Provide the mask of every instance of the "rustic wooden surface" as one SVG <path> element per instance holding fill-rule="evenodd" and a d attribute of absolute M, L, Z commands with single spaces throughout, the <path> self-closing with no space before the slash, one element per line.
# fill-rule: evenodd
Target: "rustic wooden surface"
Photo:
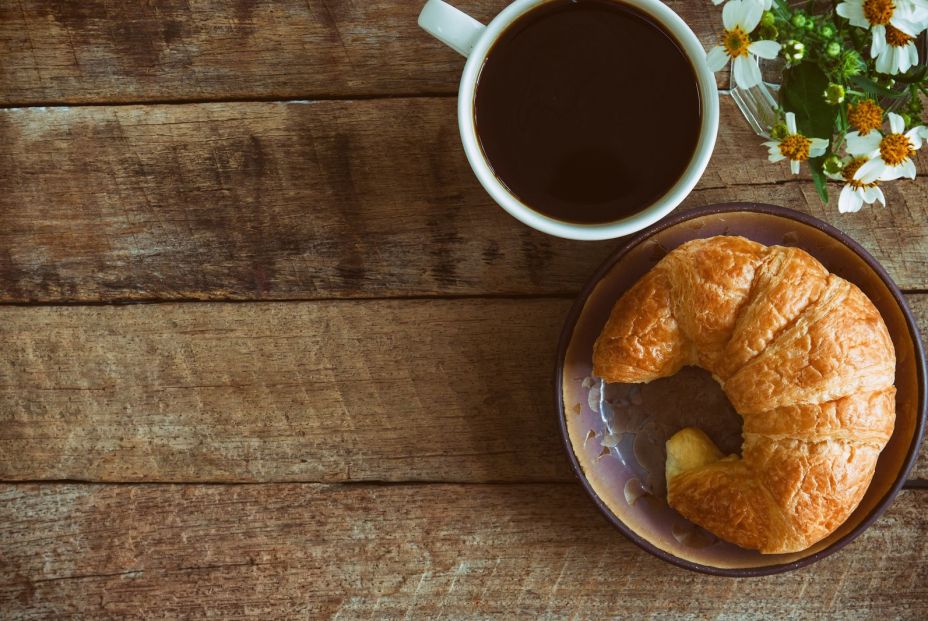
<path fill-rule="evenodd" d="M 800 572 L 767 578 L 728 581 L 681 571 L 643 553 L 608 526 L 572 479 L 557 436 L 551 381 L 555 342 L 573 295 L 617 242 L 581 243 L 549 238 L 520 225 L 492 204 L 468 168 L 456 135 L 454 94 L 463 60 L 416 28 L 419 3 L 382 0 L 85 0 L 0 0 L 0 503 L 0 619 L 220 618 L 224 619 L 409 618 L 925 618 L 928 614 L 928 456 L 923 454 L 912 476 L 922 480 L 849 548 Z M 904 289 L 924 331 L 928 326 L 928 181 L 896 182 L 886 188 L 890 206 L 843 216 L 819 203 L 809 182 L 765 161 L 765 151 L 724 97 L 718 146 L 705 177 L 680 209 L 728 201 L 774 202 L 821 218 L 846 231 L 875 255 Z M 707 44 L 720 32 L 720 9 L 700 0 L 670 1 Z M 457 0 L 457 5 L 486 21 L 508 0 Z M 928 172 L 924 150 L 916 165 Z"/>
<path fill-rule="evenodd" d="M 737 580 L 704 576 L 669 568 L 615 533 L 576 485 L 330 485 L 280 484 L 235 486 L 165 485 L 52 485 L 0 486 L 0 517 L 7 534 L 0 564 L 0 603 L 15 611 L 10 620 L 57 618 L 105 619 L 144 612 L 143 618 L 302 619 L 552 618 L 785 618 L 805 615 L 843 619 L 918 618 L 928 596 L 928 539 L 928 494 L 904 491 L 882 519 L 840 554 L 824 559 L 816 568 L 772 577 Z"/>
<path fill-rule="evenodd" d="M 0 101 L 10 104 L 187 101 L 242 99 L 286 99 L 417 94 L 455 94 L 462 61 L 459 54 L 434 42 L 416 23 L 423 2 L 385 0 L 6 0 L 0 3 L 0 88 Z M 689 0 L 670 0 L 667 4 L 682 15 L 707 44 L 720 33 L 720 18 L 700 4 Z M 458 5 L 486 24 L 509 0 L 464 0 Z"/>
<path fill-rule="evenodd" d="M 552 238 L 518 225 L 488 198 L 468 166 L 457 134 L 454 98 L 420 98 L 302 103 L 233 103 L 194 105 L 0 109 L 0 143 L 17 145 L 26 158 L 0 152 L 0 210 L 7 226 L 0 233 L 0 300 L 53 302 L 188 299 L 300 299 L 384 296 L 573 294 L 616 244 L 611 242 L 581 244 Z M 762 148 L 727 97 L 722 106 L 725 121 L 710 168 L 682 208 L 732 201 L 768 202 L 792 207 L 833 222 L 870 249 L 902 287 L 928 290 L 928 209 L 923 182 L 900 181 L 886 186 L 891 209 L 870 209 L 838 218 L 834 205 L 822 207 L 809 181 L 789 178 L 785 168 L 767 164 Z M 928 151 L 918 154 L 920 168 L 928 170 Z"/>
<path fill-rule="evenodd" d="M 0 411 L 11 412 L 0 429 L 0 480 L 183 481 L 434 481 L 457 482 L 516 481 L 570 481 L 573 476 L 562 453 L 551 380 L 556 343 L 571 300 L 394 300 L 206 305 L 202 304 L 139 305 L 126 307 L 0 307 L 0 338 L 9 354 L 0 359 Z M 928 294 L 908 297 L 924 331 L 928 326 Z M 928 476 L 928 459 L 922 459 L 913 476 Z"/>

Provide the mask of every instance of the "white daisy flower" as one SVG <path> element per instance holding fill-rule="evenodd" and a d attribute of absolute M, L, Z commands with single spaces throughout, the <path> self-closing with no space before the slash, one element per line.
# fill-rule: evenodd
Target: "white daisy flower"
<path fill-rule="evenodd" d="M 864 204 L 870 205 L 878 201 L 885 207 L 885 197 L 877 181 L 865 183 L 854 178 L 855 174 L 868 160 L 863 157 L 852 159 L 843 169 L 840 174 L 829 174 L 828 177 L 835 180 L 844 180 L 845 184 L 840 194 L 838 203 L 839 213 L 858 212 Z"/>
<path fill-rule="evenodd" d="M 874 26 L 872 34 L 871 57 L 876 59 L 876 68 L 880 73 L 889 74 L 903 73 L 912 67 L 918 64 L 918 54 L 914 37 L 890 25 L 884 26 Z"/>
<path fill-rule="evenodd" d="M 862 136 L 857 130 L 846 135 L 846 150 L 853 156 L 868 159 L 856 172 L 853 179 L 866 183 L 893 180 L 901 177 L 916 178 L 915 164 L 912 158 L 928 133 L 924 126 L 917 126 L 904 133 L 904 120 L 898 114 L 888 113 L 891 133 L 884 135 L 875 129 Z"/>
<path fill-rule="evenodd" d="M 741 88 L 750 88 L 762 82 L 757 58 L 773 59 L 777 57 L 781 45 L 774 41 L 764 40 L 751 42 L 749 35 L 757 26 L 764 11 L 763 6 L 758 0 L 729 0 L 723 9 L 723 23 L 725 31 L 720 38 L 720 45 L 713 48 L 707 53 L 707 61 L 711 71 L 719 71 L 732 61 L 732 73 L 735 84 Z"/>
<path fill-rule="evenodd" d="M 877 26 L 885 26 L 889 24 L 911 36 L 917 36 L 923 30 L 928 27 L 928 1 L 924 0 L 843 0 L 836 8 L 837 14 L 847 19 L 854 26 L 867 29 Z"/>
<path fill-rule="evenodd" d="M 763 143 L 769 150 L 769 161 L 776 162 L 786 159 L 790 160 L 790 167 L 792 174 L 798 174 L 800 170 L 800 163 L 809 159 L 822 156 L 828 148 L 829 140 L 817 138 L 809 138 L 801 134 L 797 130 L 794 112 L 787 112 L 786 117 L 786 123 L 788 134 L 783 139 L 770 141 Z"/>
<path fill-rule="evenodd" d="M 835 8 L 838 14 L 848 19 L 851 24 L 857 27 L 871 30 L 871 58 L 876 59 L 876 69 L 882 73 L 893 74 L 904 72 L 919 62 L 914 38 L 928 27 L 928 0 L 845 0 Z"/>

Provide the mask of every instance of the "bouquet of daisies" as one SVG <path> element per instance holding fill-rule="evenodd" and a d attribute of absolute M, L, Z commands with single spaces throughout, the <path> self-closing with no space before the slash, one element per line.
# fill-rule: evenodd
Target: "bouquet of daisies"
<path fill-rule="evenodd" d="M 765 89 L 758 59 L 781 62 L 782 78 L 778 94 L 777 121 L 767 130 L 770 161 L 788 160 L 793 173 L 798 175 L 801 163 L 806 161 L 822 201 L 828 201 L 827 178 L 845 182 L 838 203 L 840 212 L 856 212 L 865 204 L 886 203 L 880 183 L 916 175 L 913 155 L 928 139 L 928 128 L 922 125 L 923 97 L 928 95 L 928 67 L 918 44 L 924 45 L 924 32 L 928 26 L 928 0 L 843 0 L 817 9 L 815 0 L 791 6 L 784 0 L 729 0 L 721 11 L 724 29 L 718 45 L 709 50 L 706 61 L 714 72 L 730 66 L 735 89 Z"/>

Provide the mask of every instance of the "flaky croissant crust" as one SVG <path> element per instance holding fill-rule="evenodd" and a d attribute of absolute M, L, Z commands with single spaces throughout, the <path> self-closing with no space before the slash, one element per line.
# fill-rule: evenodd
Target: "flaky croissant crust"
<path fill-rule="evenodd" d="M 876 307 L 856 286 L 830 273 L 815 259 L 801 249 L 763 245 L 741 237 L 722 236 L 688 242 L 670 253 L 618 300 L 594 347 L 594 374 L 608 382 L 640 383 L 675 374 L 684 365 L 698 365 L 712 373 L 744 421 L 742 457 L 719 459 L 712 441 L 691 437 L 668 448 L 668 503 L 682 514 L 725 540 L 766 553 L 796 552 L 811 546 L 835 530 L 858 505 L 871 481 L 878 456 L 892 434 L 895 417 L 895 355 L 890 335 Z M 702 451 L 698 460 L 678 453 L 672 469 L 670 461 L 679 450 Z"/>

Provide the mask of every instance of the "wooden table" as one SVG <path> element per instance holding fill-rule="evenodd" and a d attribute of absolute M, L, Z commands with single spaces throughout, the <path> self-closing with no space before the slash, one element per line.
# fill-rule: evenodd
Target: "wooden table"
<path fill-rule="evenodd" d="M 216 618 L 221 619 L 484 618 L 739 617 L 926 618 L 928 609 L 928 489 L 904 490 L 883 518 L 844 551 L 802 571 L 763 579 L 721 579 L 685 572 L 643 553 L 606 523 L 576 483 L 562 453 L 550 386 L 555 344 L 566 310 L 587 276 L 619 242 L 579 243 L 546 237 L 517 223 L 491 202 L 468 168 L 456 131 L 455 91 L 463 60 L 416 28 L 419 1 L 359 0 L 57 0 L 0 0 L 0 480 L 0 619 Z M 920 180 L 887 186 L 888 206 L 845 216 L 819 203 L 811 183 L 765 161 L 765 151 L 727 99 L 722 100 L 722 127 L 712 164 L 682 209 L 733 200 L 777 203 L 825 219 L 863 243 L 907 291 L 924 330 L 928 324 L 928 156 L 919 153 Z M 671 1 L 708 45 L 720 30 L 720 10 L 702 0 Z M 487 21 L 507 0 L 457 0 L 460 6 Z M 928 462 L 923 456 L 914 473 L 924 488 Z"/>

